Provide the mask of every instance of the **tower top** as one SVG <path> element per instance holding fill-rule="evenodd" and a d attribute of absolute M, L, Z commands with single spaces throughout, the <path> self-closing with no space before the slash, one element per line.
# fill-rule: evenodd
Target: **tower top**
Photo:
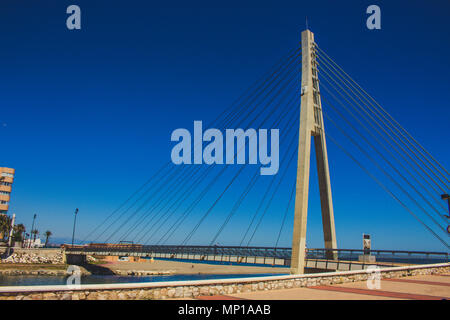
<path fill-rule="evenodd" d="M 307 29 L 301 32 L 301 41 L 306 43 L 309 42 L 314 42 L 314 33 L 308 29 Z"/>

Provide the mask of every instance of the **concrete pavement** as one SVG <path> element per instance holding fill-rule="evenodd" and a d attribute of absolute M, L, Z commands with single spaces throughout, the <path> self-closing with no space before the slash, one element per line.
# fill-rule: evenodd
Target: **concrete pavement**
<path fill-rule="evenodd" d="M 430 275 L 416 276 L 392 279 L 385 279 L 381 280 L 379 289 L 368 289 L 366 281 L 326 286 L 317 286 L 313 287 L 263 291 L 235 294 L 224 296 L 208 296 L 198 297 L 198 299 L 205 300 L 229 300 L 233 299 L 264 300 L 396 300 L 400 299 L 405 300 L 435 300 L 450 299 L 450 274 L 448 275 Z"/>

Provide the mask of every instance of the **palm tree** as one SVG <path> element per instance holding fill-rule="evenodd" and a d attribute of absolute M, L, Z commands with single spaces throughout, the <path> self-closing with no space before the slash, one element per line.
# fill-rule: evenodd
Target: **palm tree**
<path fill-rule="evenodd" d="M 25 232 L 24 241 L 23 246 L 25 246 L 26 242 L 28 242 L 27 247 L 29 246 L 31 240 L 30 235 L 30 234 Z"/>
<path fill-rule="evenodd" d="M 43 246 L 47 247 L 48 241 L 50 237 L 52 234 L 52 232 L 48 230 L 45 232 L 46 239 L 45 241 L 45 245 Z"/>
<path fill-rule="evenodd" d="M 31 233 L 33 236 L 33 242 L 35 242 L 36 238 L 39 233 L 40 232 L 36 229 L 35 229 L 31 231 Z"/>
<path fill-rule="evenodd" d="M 5 214 L 0 214 L 0 239 L 6 239 L 6 238 L 9 234 L 11 227 L 11 218 Z"/>
<path fill-rule="evenodd" d="M 13 240 L 18 242 L 23 241 L 24 237 L 25 230 L 25 226 L 22 224 L 18 224 L 14 226 Z"/>

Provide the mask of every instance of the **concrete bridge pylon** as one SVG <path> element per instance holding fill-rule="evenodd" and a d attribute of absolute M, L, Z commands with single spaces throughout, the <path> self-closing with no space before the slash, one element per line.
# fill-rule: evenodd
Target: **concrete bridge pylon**
<path fill-rule="evenodd" d="M 291 274 L 304 274 L 306 239 L 309 183 L 311 150 L 311 136 L 314 141 L 319 183 L 323 230 L 326 249 L 337 249 L 334 217 L 328 159 L 319 86 L 318 71 L 315 48 L 314 35 L 310 30 L 306 30 L 301 33 L 302 55 L 301 106 L 300 117 L 298 155 L 295 202 L 293 236 L 291 263 Z M 327 254 L 328 259 L 337 259 L 337 253 L 330 250 Z"/>

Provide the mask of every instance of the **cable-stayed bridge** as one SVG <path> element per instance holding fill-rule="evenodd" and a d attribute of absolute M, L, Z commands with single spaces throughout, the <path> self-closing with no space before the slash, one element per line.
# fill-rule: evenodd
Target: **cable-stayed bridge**
<path fill-rule="evenodd" d="M 302 33 L 301 43 L 247 90 L 228 108 L 207 126 L 224 131 L 228 128 L 244 128 L 246 141 L 250 141 L 258 132 L 250 128 L 280 128 L 280 167 L 277 175 L 262 176 L 259 169 L 265 165 L 251 164 L 228 165 L 218 163 L 198 165 L 166 163 L 120 206 L 85 236 L 84 243 L 96 243 L 88 247 L 67 249 L 89 253 L 148 254 L 154 256 L 164 254 L 168 259 L 185 255 L 200 259 L 211 256 L 232 257 L 239 263 L 251 257 L 269 258 L 291 266 L 292 273 L 302 273 L 309 257 L 306 253 L 306 231 L 310 180 L 311 150 L 315 152 L 324 240 L 323 258 L 337 261 L 341 258 L 336 235 L 331 181 L 327 145 L 328 141 L 344 154 L 380 188 L 448 250 L 449 225 L 448 208 L 443 200 L 449 189 L 449 172 L 364 89 L 317 44 L 311 31 L 307 30 Z M 244 147 L 234 152 L 234 142 L 225 146 L 226 153 L 233 149 L 234 160 L 243 153 L 246 160 L 255 150 Z M 262 239 L 273 238 L 273 246 L 263 247 L 253 246 L 258 234 Z M 283 236 L 292 237 L 292 248 L 278 246 Z M 235 240 L 236 246 L 223 246 L 218 243 L 226 236 Z M 199 234 L 210 241 L 199 246 L 191 245 Z M 129 246 L 98 245 L 102 243 L 117 244 L 125 241 L 132 242 Z M 237 218 L 243 211 L 248 215 L 244 218 Z M 268 217 L 275 209 L 276 217 Z M 270 226 L 264 229 L 264 222 Z M 233 220 L 239 222 L 231 226 Z"/>

